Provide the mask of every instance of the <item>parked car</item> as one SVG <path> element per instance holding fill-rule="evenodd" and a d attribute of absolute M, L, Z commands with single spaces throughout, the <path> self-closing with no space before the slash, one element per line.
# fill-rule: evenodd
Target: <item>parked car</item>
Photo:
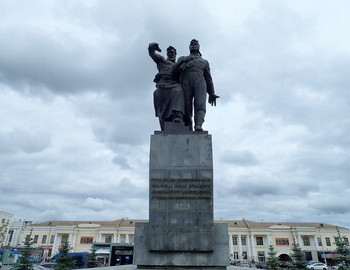
<path fill-rule="evenodd" d="M 251 264 L 246 262 L 241 262 L 243 263 L 239 263 L 238 266 L 243 267 L 252 268 L 252 265 Z"/>
<path fill-rule="evenodd" d="M 348 267 L 347 266 L 345 262 L 340 262 L 340 263 L 334 266 L 333 265 L 331 269 L 336 270 L 338 270 L 340 267 L 340 269 L 344 267 Z"/>
<path fill-rule="evenodd" d="M 267 269 L 267 265 L 266 262 L 260 262 L 256 263 L 255 267 L 256 265 L 256 268 L 263 269 Z"/>
<path fill-rule="evenodd" d="M 323 263 L 318 262 L 316 263 L 310 264 L 306 266 L 308 269 L 313 270 L 327 270 L 327 265 Z"/>
<path fill-rule="evenodd" d="M 87 263 L 88 258 L 90 254 L 91 253 L 85 252 L 74 252 L 66 254 L 73 259 L 74 263 L 76 268 L 85 268 Z M 51 258 L 50 263 L 57 263 L 58 258 L 63 255 L 60 252 L 53 257 Z"/>
<path fill-rule="evenodd" d="M 38 266 L 33 265 L 33 268 L 31 269 L 36 270 L 42 270 L 44 269 Z M 17 266 L 15 266 L 9 269 L 10 270 L 17 270 L 20 268 Z"/>
<path fill-rule="evenodd" d="M 290 268 L 291 267 L 291 263 L 287 261 L 282 261 L 284 262 L 280 262 L 279 267 L 284 268 Z"/>
<path fill-rule="evenodd" d="M 41 262 L 38 266 L 42 267 L 46 269 L 53 269 L 57 264 L 58 263 L 44 262 L 42 264 Z"/>

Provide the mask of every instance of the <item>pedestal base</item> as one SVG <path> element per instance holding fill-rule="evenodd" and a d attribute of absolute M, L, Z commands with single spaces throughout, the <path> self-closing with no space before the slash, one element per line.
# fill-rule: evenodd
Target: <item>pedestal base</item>
<path fill-rule="evenodd" d="M 228 256 L 229 252 L 228 247 L 228 226 L 224 223 L 214 223 L 213 230 L 213 251 L 209 251 L 205 252 L 201 251 L 177 251 L 169 252 L 151 251 L 148 249 L 149 225 L 148 223 L 136 223 L 135 243 L 139 243 L 134 248 L 134 256 L 135 260 L 133 264 L 137 264 L 137 269 L 160 269 L 183 270 L 187 269 L 196 270 L 213 270 L 226 269 L 227 265 L 229 265 Z"/>

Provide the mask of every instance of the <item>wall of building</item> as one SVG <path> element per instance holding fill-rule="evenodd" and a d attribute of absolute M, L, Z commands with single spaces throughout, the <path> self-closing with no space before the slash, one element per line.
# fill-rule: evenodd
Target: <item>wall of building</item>
<path fill-rule="evenodd" d="M 319 253 L 330 253 L 335 251 L 335 236 L 337 236 L 337 227 L 329 224 L 324 225 L 315 223 L 309 224 L 298 223 L 294 224 L 289 223 L 276 225 L 271 223 L 255 222 L 238 222 L 228 221 L 229 225 L 228 233 L 229 241 L 229 255 L 232 260 L 243 261 L 264 261 L 267 257 L 269 245 L 273 245 L 278 256 L 286 258 L 290 255 L 293 243 L 298 243 L 303 250 L 307 252 L 310 260 L 319 260 Z M 128 243 L 133 244 L 134 232 L 135 229 L 133 220 L 122 220 L 110 222 L 62 222 L 54 225 L 49 223 L 41 224 L 29 224 L 22 230 L 21 241 L 23 241 L 26 235 L 32 233 L 32 236 L 35 240 L 34 247 L 43 249 L 43 257 L 51 257 L 58 253 L 58 249 L 62 242 L 68 240 L 72 248 L 72 252 L 89 252 L 94 243 Z M 342 236 L 350 238 L 350 233 L 348 228 L 339 228 Z"/>
<path fill-rule="evenodd" d="M 10 235 L 8 235 L 10 227 L 13 217 L 13 215 L 5 212 L 0 211 L 0 247 L 2 247 L 6 246 L 8 237 Z"/>

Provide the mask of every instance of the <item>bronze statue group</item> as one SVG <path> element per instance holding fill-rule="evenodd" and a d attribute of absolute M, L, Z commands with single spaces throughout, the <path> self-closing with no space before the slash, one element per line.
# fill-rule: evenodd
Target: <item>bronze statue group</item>
<path fill-rule="evenodd" d="M 205 117 L 206 109 L 206 94 L 208 93 L 209 97 L 208 101 L 212 106 L 216 106 L 216 99 L 219 98 L 215 93 L 210 71 L 208 60 L 203 59 L 199 50 L 200 46 L 198 41 L 194 39 L 190 43 L 189 49 L 191 53 L 187 56 L 182 56 L 176 62 L 176 49 L 170 45 L 167 49 L 167 57 L 166 59 L 155 51 L 162 52 L 157 43 L 150 43 L 148 49 L 150 56 L 157 65 L 158 72 L 154 79 L 157 88 L 154 92 L 154 102 L 155 114 L 159 119 L 161 130 L 164 131 L 164 122 L 184 122 L 184 125 L 189 127 L 189 130 L 193 131 L 193 124 L 192 117 L 194 113 L 194 131 L 203 131 L 202 126 Z"/>

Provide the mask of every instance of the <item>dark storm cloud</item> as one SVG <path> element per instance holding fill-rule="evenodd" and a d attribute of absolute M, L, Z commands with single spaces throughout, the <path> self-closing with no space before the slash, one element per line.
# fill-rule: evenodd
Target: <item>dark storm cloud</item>
<path fill-rule="evenodd" d="M 179 38 L 178 34 L 183 32 L 180 26 L 176 29 L 168 25 L 165 30 L 162 18 L 158 17 L 154 21 L 154 12 L 162 8 L 156 3 L 149 2 L 150 8 L 149 12 L 141 5 L 135 2 L 126 4 L 106 1 L 102 4 L 98 3 L 89 8 L 72 4 L 57 4 L 56 8 L 60 8 L 56 14 L 58 20 L 68 20 L 74 18 L 73 25 L 79 33 L 75 34 L 69 29 L 53 24 L 47 26 L 31 23 L 22 25 L 10 21 L 0 31 L 4 41 L 0 46 L 0 71 L 3 83 L 10 85 L 19 90 L 38 93 L 40 89 L 47 89 L 62 94 L 76 93 L 95 90 L 106 91 L 119 98 L 124 98 L 130 95 L 135 96 L 147 90 L 145 82 L 151 81 L 156 71 L 154 63 L 150 60 L 147 54 L 147 47 L 149 42 L 156 41 L 162 43 L 163 55 L 168 44 L 169 40 L 160 38 L 172 28 L 172 36 Z M 157 34 L 153 37 L 160 40 L 151 40 L 146 35 L 145 29 L 151 29 Z M 202 23 L 194 22 L 193 28 L 203 28 Z M 179 25 L 179 19 L 177 15 L 173 20 L 173 26 Z M 160 13 L 169 20 L 167 14 L 170 10 Z M 187 44 L 191 40 L 187 37 L 183 42 Z M 182 5 L 192 7 L 193 3 Z M 188 53 L 187 47 L 182 53 Z M 76 18 L 76 11 L 80 16 Z M 106 6 L 110 6 L 106 12 Z"/>
<path fill-rule="evenodd" d="M 257 159 L 254 154 L 249 151 L 228 151 L 224 153 L 221 159 L 223 162 L 240 165 L 241 166 L 253 166 L 258 164 L 259 163 Z"/>

